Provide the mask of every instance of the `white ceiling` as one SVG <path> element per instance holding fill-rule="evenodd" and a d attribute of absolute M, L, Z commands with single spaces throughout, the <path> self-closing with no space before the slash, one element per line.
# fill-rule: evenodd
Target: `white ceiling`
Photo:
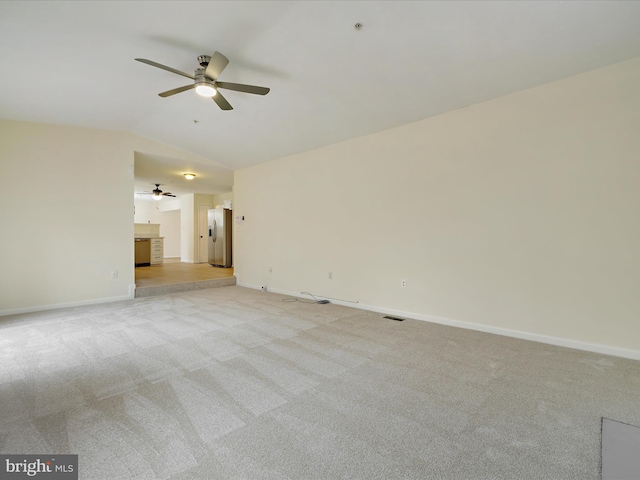
<path fill-rule="evenodd" d="M 624 60 L 640 56 L 640 2 L 630 1 L 373 1 L 212 1 L 42 2 L 0 1 L 0 117 L 128 131 L 210 158 L 211 165 L 201 165 L 203 177 L 220 175 L 215 186 L 201 182 L 200 187 L 219 191 L 230 190 L 233 170 L 407 123 Z M 266 97 L 222 90 L 235 110 L 222 112 L 213 101 L 189 91 L 162 99 L 157 93 L 190 83 L 189 79 L 137 62 L 133 58 L 145 58 L 192 74 L 197 65 L 197 55 L 221 52 L 231 60 L 219 80 L 270 87 L 271 91 Z M 136 188 L 142 188 L 190 165 L 179 165 L 180 159 L 147 158 L 141 171 L 136 160 Z M 353 27 L 358 21 L 364 26 L 360 31 Z M 175 184 L 168 189 L 178 190 L 184 186 Z M 229 166 L 226 172 L 216 164 Z"/>

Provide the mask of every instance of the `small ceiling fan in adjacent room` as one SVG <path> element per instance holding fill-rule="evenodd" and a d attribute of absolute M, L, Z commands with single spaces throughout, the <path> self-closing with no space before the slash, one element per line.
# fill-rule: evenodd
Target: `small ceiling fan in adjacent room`
<path fill-rule="evenodd" d="M 207 97 L 211 97 L 222 110 L 232 110 L 233 108 L 218 90 L 219 88 L 260 95 L 266 95 L 270 90 L 269 88 L 257 86 L 225 82 L 218 81 L 218 77 L 230 61 L 222 54 L 216 51 L 212 56 L 204 55 L 197 56 L 200 67 L 195 69 L 194 75 L 189 74 L 147 59 L 136 58 L 135 60 L 194 80 L 193 84 L 188 85 L 176 88 L 159 94 L 163 98 L 195 88 L 196 92 L 201 95 Z"/>
<path fill-rule="evenodd" d="M 153 191 L 149 192 L 137 192 L 138 195 L 152 195 L 153 199 L 158 200 L 159 200 L 166 196 L 167 197 L 175 197 L 177 196 L 169 192 L 164 192 L 158 188 L 162 184 L 154 184 L 156 187 Z"/>

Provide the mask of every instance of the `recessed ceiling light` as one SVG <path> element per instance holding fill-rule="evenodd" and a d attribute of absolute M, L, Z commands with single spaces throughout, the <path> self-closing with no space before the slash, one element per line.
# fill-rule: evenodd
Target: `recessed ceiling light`
<path fill-rule="evenodd" d="M 184 173 L 183 176 L 184 174 L 185 179 L 190 180 L 194 179 L 196 175 L 192 173 Z"/>

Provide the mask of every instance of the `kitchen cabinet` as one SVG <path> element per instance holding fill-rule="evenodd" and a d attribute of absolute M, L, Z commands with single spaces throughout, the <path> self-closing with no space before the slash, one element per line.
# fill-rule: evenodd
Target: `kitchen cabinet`
<path fill-rule="evenodd" d="M 150 261 L 151 265 L 159 265 L 163 264 L 163 257 L 164 259 L 163 250 L 163 238 L 151 238 L 150 241 L 151 245 L 150 247 L 151 252 Z"/>

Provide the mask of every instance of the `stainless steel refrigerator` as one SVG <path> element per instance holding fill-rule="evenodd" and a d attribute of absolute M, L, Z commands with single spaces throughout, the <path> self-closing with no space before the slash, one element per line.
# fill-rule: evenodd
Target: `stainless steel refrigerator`
<path fill-rule="evenodd" d="M 208 223 L 209 227 L 208 250 L 208 263 L 214 266 L 225 267 L 232 267 L 232 211 L 228 209 L 220 208 L 208 210 Z"/>

